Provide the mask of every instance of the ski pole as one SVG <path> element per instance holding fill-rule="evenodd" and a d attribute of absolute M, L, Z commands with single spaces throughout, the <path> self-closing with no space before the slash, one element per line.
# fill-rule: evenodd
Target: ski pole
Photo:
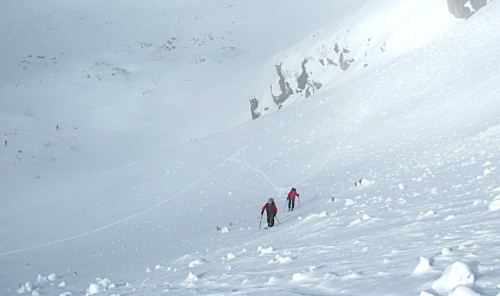
<path fill-rule="evenodd" d="M 288 201 L 288 199 L 287 197 L 285 204 L 285 206 L 283 212 L 285 212 Z"/>
<path fill-rule="evenodd" d="M 259 232 L 261 228 L 261 225 L 263 214 L 261 214 L 261 217 L 259 227 Z"/>
<path fill-rule="evenodd" d="M 299 196 L 297 196 L 299 207 L 300 209 L 300 200 Z"/>
<path fill-rule="evenodd" d="M 279 223 L 280 225 L 281 223 L 277 217 L 275 216 L 276 219 Z"/>

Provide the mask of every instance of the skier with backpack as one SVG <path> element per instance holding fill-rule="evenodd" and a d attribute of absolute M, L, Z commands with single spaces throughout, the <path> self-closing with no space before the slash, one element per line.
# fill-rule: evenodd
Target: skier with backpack
<path fill-rule="evenodd" d="M 268 227 L 273 227 L 274 225 L 274 219 L 277 213 L 277 208 L 274 202 L 274 198 L 270 198 L 266 204 L 262 209 L 261 214 L 261 220 L 264 212 L 265 211 L 267 211 L 267 217 Z"/>
<path fill-rule="evenodd" d="M 296 191 L 296 188 L 292 188 L 289 194 L 288 195 L 287 199 L 288 203 L 288 211 L 293 211 L 295 202 L 295 198 L 298 197 L 299 197 L 299 195 Z"/>

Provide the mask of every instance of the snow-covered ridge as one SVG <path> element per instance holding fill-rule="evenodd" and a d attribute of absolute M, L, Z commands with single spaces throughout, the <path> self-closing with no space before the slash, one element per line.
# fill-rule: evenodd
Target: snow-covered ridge
<path fill-rule="evenodd" d="M 410 0 L 372 0 L 361 9 L 335 24 L 318 31 L 302 42 L 284 52 L 275 65 L 275 79 L 250 100 L 253 120 L 269 112 L 291 104 L 299 98 L 306 98 L 322 88 L 338 86 L 355 75 L 372 70 L 378 66 L 391 60 L 434 39 L 460 22 L 457 18 L 468 18 L 477 10 L 486 5 L 486 1 L 449 1 L 424 0 L 420 1 Z"/>

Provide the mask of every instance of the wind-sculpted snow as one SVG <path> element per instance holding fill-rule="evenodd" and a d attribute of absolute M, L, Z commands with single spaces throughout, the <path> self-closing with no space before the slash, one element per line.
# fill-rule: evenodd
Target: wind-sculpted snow
<path fill-rule="evenodd" d="M 445 294 L 449 292 L 458 286 L 462 285 L 471 288 L 474 286 L 475 277 L 468 265 L 462 262 L 456 262 L 446 268 L 446 269 L 441 277 L 433 283 L 432 288 L 440 294 Z"/>

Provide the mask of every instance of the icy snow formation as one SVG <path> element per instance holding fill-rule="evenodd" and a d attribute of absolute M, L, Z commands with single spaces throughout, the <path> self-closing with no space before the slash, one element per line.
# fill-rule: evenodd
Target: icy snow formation
<path fill-rule="evenodd" d="M 426 274 L 432 271 L 432 267 L 431 267 L 429 259 L 422 257 L 420 257 L 420 261 L 419 263 L 412 273 L 412 275 L 418 276 Z"/>
<path fill-rule="evenodd" d="M 432 288 L 440 294 L 444 294 L 449 292 L 458 286 L 466 286 L 470 288 L 474 286 L 475 277 L 466 263 L 462 262 L 455 262 L 446 269 L 441 277 L 432 284 Z"/>

